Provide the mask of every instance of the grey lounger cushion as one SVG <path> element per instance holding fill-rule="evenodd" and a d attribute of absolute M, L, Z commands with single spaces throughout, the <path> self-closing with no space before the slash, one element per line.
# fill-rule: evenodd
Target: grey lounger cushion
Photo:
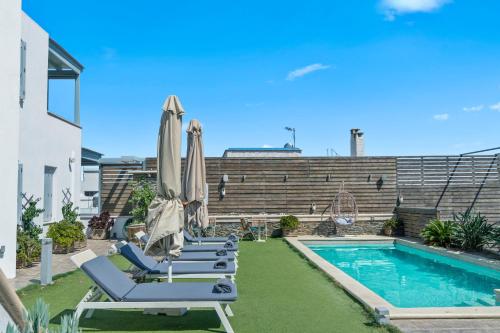
<path fill-rule="evenodd" d="M 133 264 L 141 270 L 145 271 L 150 274 L 168 274 L 168 262 L 162 262 L 159 263 L 151 257 L 144 254 L 142 250 L 133 244 L 129 243 L 120 248 L 120 253 Z M 206 261 L 208 262 L 176 262 L 174 261 L 172 265 L 172 274 L 179 274 L 234 274 L 236 270 L 234 262 L 227 262 L 226 268 L 220 269 L 214 268 L 214 262 Z"/>
<path fill-rule="evenodd" d="M 234 262 L 225 262 L 227 267 L 217 268 L 214 267 L 215 262 L 172 262 L 172 273 L 175 274 L 235 274 L 236 270 Z M 168 262 L 162 262 L 157 264 L 152 270 L 148 270 L 148 273 L 153 274 L 168 274 Z"/>
<path fill-rule="evenodd" d="M 162 301 L 234 301 L 237 297 L 237 290 L 235 285 L 229 281 L 225 280 L 220 280 L 215 283 L 206 282 L 202 283 L 191 282 L 171 283 L 149 283 L 137 284 L 133 281 L 123 272 L 118 269 L 107 257 L 101 256 L 88 261 L 81 266 L 82 270 L 101 288 L 115 301 L 143 302 Z M 229 286 L 230 292 L 224 293 L 217 292 L 215 285 L 219 283 Z"/>
<path fill-rule="evenodd" d="M 235 301 L 237 297 L 237 291 L 236 286 L 225 279 L 224 284 L 230 286 L 230 293 L 217 293 L 214 287 L 214 283 L 205 282 L 199 283 L 193 283 L 189 282 L 183 283 L 147 283 L 138 285 L 126 295 L 125 300 L 132 302 L 155 301 L 231 301 Z"/>
<path fill-rule="evenodd" d="M 180 257 L 172 259 L 175 261 L 216 261 L 222 259 L 229 261 L 234 261 L 235 256 L 233 251 L 222 250 L 218 252 L 223 252 L 226 254 L 220 253 L 222 255 L 219 255 L 214 251 L 210 252 L 182 252 Z M 150 257 L 145 255 L 139 247 L 132 243 L 127 243 L 119 248 L 120 253 L 130 260 L 130 259 L 135 258 L 143 263 L 142 267 L 136 266 L 144 270 L 155 268 L 157 261 Z"/>
<path fill-rule="evenodd" d="M 228 261 L 234 261 L 235 258 L 234 251 L 225 251 L 227 255 L 220 255 L 220 256 L 215 252 L 182 252 L 180 257 L 176 258 L 174 258 L 174 261 L 216 261 L 220 259 L 224 259 Z"/>
<path fill-rule="evenodd" d="M 236 235 L 232 234 L 230 236 L 226 237 L 195 237 L 190 233 L 186 230 L 183 231 L 183 232 L 185 240 L 188 242 L 196 243 L 201 241 L 201 243 L 223 243 L 229 240 L 235 243 L 239 241 L 238 237 Z"/>
<path fill-rule="evenodd" d="M 115 301 L 119 301 L 123 299 L 127 293 L 135 287 L 136 283 L 110 262 L 108 258 L 104 257 L 97 257 L 84 263 L 81 267 L 84 272 Z"/>
<path fill-rule="evenodd" d="M 225 244 L 208 244 L 196 245 L 194 244 L 184 245 L 182 251 L 185 252 L 214 252 L 225 249 L 229 252 L 230 251 L 238 251 L 238 245 L 239 244 L 230 242 L 232 244 L 231 247 L 225 247 Z"/>

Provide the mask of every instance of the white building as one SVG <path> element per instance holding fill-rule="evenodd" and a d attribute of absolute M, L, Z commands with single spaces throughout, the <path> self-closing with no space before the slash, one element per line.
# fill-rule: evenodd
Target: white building
<path fill-rule="evenodd" d="M 38 206 L 46 210 L 35 222 L 47 229 L 49 223 L 62 219 L 61 208 L 64 203 L 71 201 L 78 207 L 80 196 L 81 135 L 79 103 L 79 76 L 84 67 L 58 44 L 50 38 L 48 34 L 21 10 L 21 2 L 18 0 L 0 1 L 0 73 L 0 161 L 2 176 L 2 191 L 0 191 L 0 210 L 2 214 L 0 240 L 0 246 L 5 246 L 5 250 L 0 262 L 0 267 L 10 279 L 15 275 L 16 227 L 20 220 L 23 204 L 27 201 L 22 197 L 42 198 Z M 48 87 L 51 80 L 71 80 L 74 84 L 74 102 L 71 106 L 72 119 L 51 112 Z"/>

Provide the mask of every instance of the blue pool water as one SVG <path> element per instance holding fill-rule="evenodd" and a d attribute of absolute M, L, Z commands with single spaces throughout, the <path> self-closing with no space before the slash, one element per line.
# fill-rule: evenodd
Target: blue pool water
<path fill-rule="evenodd" d="M 500 288 L 500 272 L 495 270 L 472 264 L 466 262 L 398 244 L 374 244 L 372 245 L 310 245 L 309 248 L 326 260 L 349 275 L 396 307 L 408 308 L 419 307 L 455 307 L 478 306 L 495 306 L 495 300 L 494 289 Z"/>

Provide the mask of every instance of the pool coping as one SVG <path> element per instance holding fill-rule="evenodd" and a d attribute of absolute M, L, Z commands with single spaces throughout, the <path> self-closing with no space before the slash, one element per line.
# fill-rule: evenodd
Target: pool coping
<path fill-rule="evenodd" d="M 496 260 L 492 260 L 475 255 L 427 246 L 418 241 L 401 238 L 378 236 L 348 236 L 331 238 L 308 236 L 300 236 L 298 237 L 285 237 L 285 240 L 294 248 L 305 256 L 311 263 L 334 280 L 345 290 L 356 299 L 370 309 L 385 308 L 389 311 L 389 318 L 394 319 L 461 319 L 500 318 L 500 306 L 482 307 L 437 307 L 415 308 L 404 308 L 396 307 L 356 280 L 321 257 L 306 246 L 303 241 L 325 242 L 340 241 L 398 242 L 407 245 L 448 256 L 495 269 L 499 269 Z"/>

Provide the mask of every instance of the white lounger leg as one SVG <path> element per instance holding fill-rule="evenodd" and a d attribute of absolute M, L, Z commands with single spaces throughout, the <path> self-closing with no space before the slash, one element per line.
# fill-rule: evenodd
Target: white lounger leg
<path fill-rule="evenodd" d="M 234 333 L 234 332 L 225 313 L 220 304 L 221 303 L 217 303 L 215 306 L 215 309 L 220 319 L 223 326 L 227 333 Z"/>
<path fill-rule="evenodd" d="M 233 317 L 234 315 L 231 308 L 230 307 L 228 303 L 225 308 L 225 311 L 228 317 Z"/>

